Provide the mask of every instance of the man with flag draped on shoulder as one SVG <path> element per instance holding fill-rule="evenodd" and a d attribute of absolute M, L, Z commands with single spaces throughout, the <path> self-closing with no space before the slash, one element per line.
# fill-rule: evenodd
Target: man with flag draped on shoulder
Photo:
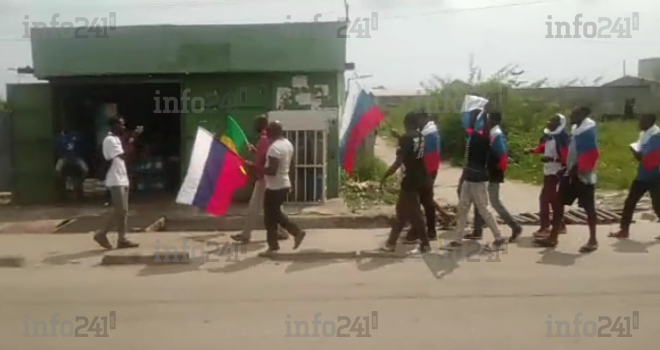
<path fill-rule="evenodd" d="M 493 244 L 488 246 L 490 250 L 500 250 L 506 246 L 507 239 L 503 238 L 501 232 L 489 207 L 487 187 L 489 176 L 487 164 L 491 146 L 489 132 L 485 128 L 487 122 L 486 118 L 487 100 L 481 108 L 466 108 L 469 103 L 468 99 L 474 100 L 474 96 L 467 95 L 463 110 L 463 124 L 467 131 L 469 136 L 466 148 L 465 162 L 460 182 L 459 204 L 457 210 L 457 225 L 454 232 L 455 239 L 441 249 L 446 250 L 454 250 L 463 248 L 463 233 L 467 225 L 467 218 L 471 207 L 473 203 L 481 215 L 494 237 Z M 465 121 L 467 115 L 467 124 Z"/>
<path fill-rule="evenodd" d="M 544 178 L 543 185 L 540 196 L 540 229 L 532 235 L 536 238 L 543 238 L 549 236 L 550 232 L 550 208 L 554 214 L 557 212 L 557 205 L 560 205 L 557 201 L 559 181 L 566 163 L 570 138 L 566 129 L 567 122 L 565 117 L 561 114 L 554 114 L 548 121 L 542 137 L 537 148 L 524 150 L 528 154 L 537 154 L 542 155 L 541 160 L 544 164 Z M 561 234 L 566 233 L 565 223 L 562 222 Z"/>
<path fill-rule="evenodd" d="M 486 129 L 489 135 L 490 145 L 490 150 L 487 162 L 488 175 L 489 179 L 487 191 L 490 204 L 496 212 L 512 230 L 512 235 L 509 242 L 515 242 L 522 232 L 522 227 L 512 216 L 502 202 L 500 196 L 500 187 L 503 182 L 508 163 L 508 151 L 505 136 L 500 127 L 502 116 L 500 112 L 491 112 L 487 114 Z M 482 239 L 483 231 L 484 221 L 476 207 L 474 209 L 474 231 L 463 238 L 477 240 Z"/>
<path fill-rule="evenodd" d="M 435 183 L 440 165 L 440 161 L 441 151 L 440 147 L 441 143 L 440 134 L 436 124 L 428 113 L 419 110 L 414 112 L 417 116 L 419 125 L 424 142 L 424 153 L 423 158 L 426 169 L 431 179 L 431 186 L 428 188 L 424 188 L 419 192 L 420 199 L 426 219 L 427 233 L 430 241 L 437 241 L 436 218 L 436 212 L 440 207 L 434 199 L 433 184 Z M 411 229 L 405 239 L 403 244 L 416 244 L 418 233 Z"/>
<path fill-rule="evenodd" d="M 400 185 L 400 190 L 396 205 L 396 217 L 394 221 L 386 245 L 379 250 L 385 252 L 394 252 L 400 235 L 406 223 L 410 223 L 414 232 L 421 242 L 420 247 L 416 252 L 423 253 L 428 252 L 430 248 L 428 234 L 425 229 L 421 211 L 420 193 L 425 190 L 430 192 L 433 185 L 424 160 L 424 139 L 419 129 L 419 116 L 417 112 L 410 112 L 404 118 L 404 125 L 405 133 L 400 137 L 395 161 L 390 166 L 381 179 L 381 191 L 385 181 L 400 168 L 402 169 L 402 177 Z"/>
<path fill-rule="evenodd" d="M 619 232 L 612 233 L 608 236 L 621 239 L 629 237 L 629 230 L 635 208 L 640 199 L 649 191 L 652 202 L 653 209 L 657 216 L 660 217 L 660 129 L 656 124 L 656 116 L 652 114 L 645 114 L 640 116 L 639 122 L 639 126 L 641 130 L 639 140 L 629 146 L 635 158 L 639 163 L 637 176 L 632 183 L 627 197 L 625 201 Z M 659 235 L 656 239 L 660 239 Z"/>
<path fill-rule="evenodd" d="M 600 154 L 598 147 L 596 122 L 590 118 L 591 110 L 586 107 L 579 107 L 572 111 L 570 118 L 573 126 L 568 152 L 566 169 L 560 181 L 557 210 L 553 215 L 553 222 L 550 234 L 547 238 L 538 238 L 533 241 L 536 246 L 551 248 L 556 247 L 558 243 L 558 237 L 564 220 L 564 206 L 571 205 L 577 200 L 580 207 L 584 209 L 587 215 L 587 219 L 590 235 L 589 241 L 579 249 L 581 253 L 594 252 L 598 247 L 596 232 L 597 217 L 595 203 L 595 186 L 597 179 L 595 170 Z"/>

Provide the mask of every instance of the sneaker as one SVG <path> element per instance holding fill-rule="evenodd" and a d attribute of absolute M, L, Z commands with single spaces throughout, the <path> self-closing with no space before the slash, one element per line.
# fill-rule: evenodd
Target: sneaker
<path fill-rule="evenodd" d="M 117 249 L 135 248 L 139 247 L 139 244 L 137 243 L 132 242 L 126 239 L 122 239 L 124 240 L 119 240 L 117 244 Z"/>
<path fill-rule="evenodd" d="M 522 227 L 519 226 L 512 230 L 512 235 L 509 239 L 509 242 L 513 243 L 517 241 L 518 237 L 519 238 L 523 231 Z"/>
<path fill-rule="evenodd" d="M 113 248 L 109 241 L 108 240 L 106 235 L 104 234 L 95 234 L 93 237 L 94 241 L 96 242 L 102 247 L 106 249 L 110 250 Z"/>
<path fill-rule="evenodd" d="M 304 231 L 300 231 L 298 235 L 294 238 L 294 244 L 293 248 L 294 250 L 298 248 L 300 246 L 306 235 L 306 232 Z"/>

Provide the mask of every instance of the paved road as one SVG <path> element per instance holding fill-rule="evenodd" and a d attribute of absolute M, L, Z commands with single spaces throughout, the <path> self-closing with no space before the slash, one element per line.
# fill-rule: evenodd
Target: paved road
<path fill-rule="evenodd" d="M 603 237 L 600 250 L 590 255 L 579 255 L 576 250 L 586 239 L 584 228 L 572 228 L 554 252 L 529 247 L 527 238 L 518 246 L 513 246 L 494 263 L 482 257 L 476 262 L 446 258 L 434 262 L 396 259 L 330 260 L 312 262 L 294 261 L 278 262 L 257 258 L 251 250 L 235 263 L 223 261 L 196 266 L 138 267 L 97 267 L 101 255 L 86 235 L 0 235 L 0 254 L 24 254 L 29 259 L 26 268 L 0 269 L 0 340 L 2 349 L 213 349 L 223 348 L 324 349 L 401 349 L 410 347 L 460 349 L 617 349 L 656 349 L 660 318 L 660 248 L 652 239 L 658 225 L 636 225 L 635 239 L 616 243 Z M 382 241 L 387 230 L 357 231 L 312 231 L 303 248 L 308 250 L 321 249 L 338 250 L 372 248 Z M 338 317 L 370 317 L 373 311 L 378 311 L 378 328 L 369 330 L 371 337 L 358 337 L 346 327 L 348 338 L 324 337 L 321 327 L 316 338 L 312 322 L 317 312 L 329 335 Z M 584 323 L 594 321 L 600 327 L 599 317 L 632 316 L 634 311 L 639 311 L 639 328 L 630 330 L 631 337 L 600 337 L 584 336 Z M 94 337 L 95 330 L 80 329 L 88 338 L 65 337 L 71 324 L 82 325 L 84 321 L 75 322 L 76 317 L 108 317 L 111 311 L 116 312 L 116 328 L 107 330 L 108 338 Z M 575 316 L 581 312 L 580 337 L 548 337 L 548 321 L 567 321 L 573 334 Z M 53 331 L 49 322 L 57 312 L 57 337 L 25 337 L 24 321 L 44 321 L 49 335 Z M 146 234 L 135 237 L 147 249 L 156 240 L 174 244 L 182 240 L 183 235 Z M 287 337 L 287 321 L 309 321 L 310 337 Z M 549 334 L 556 334 L 558 327 L 553 323 Z M 587 333 L 593 332 L 593 323 L 587 323 Z M 293 322 L 290 335 L 297 333 Z M 29 335 L 35 331 L 30 323 Z M 282 246 L 289 249 L 289 241 Z"/>

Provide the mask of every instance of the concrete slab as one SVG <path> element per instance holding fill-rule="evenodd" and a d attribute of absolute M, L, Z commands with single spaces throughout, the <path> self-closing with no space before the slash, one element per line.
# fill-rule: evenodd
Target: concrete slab
<path fill-rule="evenodd" d="M 184 252 L 180 251 L 174 252 L 164 252 L 160 253 L 133 251 L 130 249 L 119 251 L 111 251 L 105 254 L 104 255 L 101 261 L 101 265 L 107 266 L 116 265 L 147 265 L 170 264 L 187 264 L 194 261 L 191 261 L 189 252 Z"/>
<path fill-rule="evenodd" d="M 25 258 L 21 256 L 14 256 L 9 255 L 5 256 L 0 256 L 0 267 L 23 267 L 25 264 Z"/>
<path fill-rule="evenodd" d="M 15 233 L 45 234 L 49 234 L 54 232 L 57 228 L 65 224 L 66 224 L 67 220 L 53 219 L 55 220 L 38 220 L 19 222 L 9 224 L 0 229 L 0 234 Z"/>

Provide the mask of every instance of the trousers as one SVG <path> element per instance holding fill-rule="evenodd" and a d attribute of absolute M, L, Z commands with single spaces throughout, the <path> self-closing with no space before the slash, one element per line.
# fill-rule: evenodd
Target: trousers
<path fill-rule="evenodd" d="M 467 219 L 472 203 L 476 208 L 484 220 L 486 225 L 491 231 L 495 239 L 502 239 L 502 234 L 489 207 L 489 199 L 487 186 L 488 182 L 478 182 L 462 181 L 458 207 L 457 210 L 457 225 L 455 233 L 457 241 L 461 241 L 464 232 L 467 225 Z"/>
<path fill-rule="evenodd" d="M 515 220 L 503 204 L 500 197 L 500 183 L 494 182 L 489 182 L 487 188 L 487 193 L 491 205 L 495 211 L 513 231 L 521 228 L 520 224 Z M 484 225 L 484 220 L 480 214 L 479 210 L 475 206 L 474 211 L 474 230 L 477 232 L 481 232 Z"/>
<path fill-rule="evenodd" d="M 120 241 L 125 239 L 127 228 L 128 206 L 128 201 L 129 195 L 128 186 L 112 186 L 108 188 L 110 192 L 112 205 L 112 210 L 107 219 L 106 223 L 98 234 L 105 235 L 114 227 L 117 227 L 118 237 Z"/>

